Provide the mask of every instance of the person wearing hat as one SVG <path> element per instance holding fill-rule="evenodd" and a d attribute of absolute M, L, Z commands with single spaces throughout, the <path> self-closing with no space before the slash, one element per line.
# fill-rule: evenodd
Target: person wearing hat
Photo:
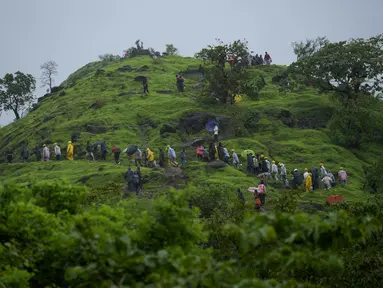
<path fill-rule="evenodd" d="M 307 172 L 308 174 L 305 179 L 304 181 L 305 185 L 306 192 L 310 192 L 308 191 L 312 190 L 312 174 Z"/>
<path fill-rule="evenodd" d="M 45 162 L 49 161 L 50 159 L 50 153 L 49 149 L 46 145 L 45 143 L 43 146 L 43 158 Z"/>
<path fill-rule="evenodd" d="M 54 151 L 56 160 L 59 161 L 61 157 L 61 149 L 56 142 L 55 144 L 54 142 Z"/>
<path fill-rule="evenodd" d="M 72 143 L 72 141 L 68 141 L 67 150 L 67 159 L 71 161 L 73 161 L 74 151 L 74 147 Z"/>
<path fill-rule="evenodd" d="M 232 151 L 233 165 L 235 168 L 238 168 L 239 163 L 239 159 L 237 154 L 234 148 L 233 150 L 232 148 L 231 153 Z"/>

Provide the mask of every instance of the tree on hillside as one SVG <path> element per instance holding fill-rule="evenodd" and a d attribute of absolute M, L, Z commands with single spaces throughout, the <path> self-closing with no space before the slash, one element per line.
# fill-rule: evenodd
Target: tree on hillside
<path fill-rule="evenodd" d="M 376 98 L 372 97 L 375 93 L 383 90 L 383 34 L 367 39 L 354 39 L 333 43 L 329 43 L 324 37 L 316 40 L 308 40 L 306 45 L 297 45 L 294 49 L 299 59 L 289 66 L 281 82 L 288 83 L 287 87 L 294 88 L 295 84 L 306 83 L 322 92 L 330 92 L 333 96 L 338 105 L 330 126 L 338 132 L 337 143 L 350 147 L 359 147 L 364 140 L 372 141 L 370 137 L 374 137 L 376 128 L 371 126 L 382 122 L 382 114 L 373 112 L 377 105 L 381 105 Z"/>
<path fill-rule="evenodd" d="M 40 68 L 42 71 L 41 81 L 42 85 L 41 87 L 45 87 L 47 86 L 49 87 L 49 91 L 51 91 L 53 82 L 54 81 L 53 76 L 57 75 L 58 74 L 57 70 L 58 64 L 54 61 L 48 61 L 41 65 Z"/>
<path fill-rule="evenodd" d="M 121 57 L 119 55 L 107 54 L 103 54 L 98 56 L 101 61 L 106 61 L 113 62 L 121 60 Z"/>
<path fill-rule="evenodd" d="M 12 111 L 15 115 L 16 119 L 20 119 L 20 113 L 26 108 L 30 106 L 34 98 L 33 93 L 36 87 L 36 80 L 32 75 L 23 73 L 18 71 L 14 74 L 6 74 L 4 78 L 0 79 L 0 106 L 1 110 L 8 111 Z"/>
<path fill-rule="evenodd" d="M 293 50 L 298 59 L 302 57 L 311 56 L 315 53 L 317 52 L 327 44 L 329 43 L 329 40 L 325 37 L 319 37 L 315 39 L 307 39 L 305 43 L 301 41 L 302 42 L 293 42 Z"/>
<path fill-rule="evenodd" d="M 204 93 L 206 94 L 208 100 L 213 101 L 217 99 L 222 103 L 232 103 L 233 99 L 232 95 L 245 86 L 249 77 L 246 68 L 243 62 L 239 61 L 241 59 L 247 59 L 248 52 L 247 41 L 238 40 L 228 44 L 225 44 L 217 38 L 218 45 L 210 45 L 206 48 L 203 49 L 194 56 L 204 62 L 205 76 L 208 83 L 207 89 Z M 235 56 L 238 61 L 231 69 L 225 69 L 226 62 L 231 55 Z"/>
<path fill-rule="evenodd" d="M 178 55 L 178 49 L 172 44 L 166 44 L 166 54 L 170 56 Z"/>

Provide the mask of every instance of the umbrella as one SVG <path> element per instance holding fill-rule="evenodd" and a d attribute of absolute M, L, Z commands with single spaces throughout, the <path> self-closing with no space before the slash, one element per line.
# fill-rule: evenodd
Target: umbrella
<path fill-rule="evenodd" d="M 134 144 L 123 150 L 123 152 L 125 152 L 129 155 L 133 155 L 138 149 L 138 145 L 136 144 Z"/>
<path fill-rule="evenodd" d="M 338 203 L 342 203 L 344 202 L 344 198 L 341 196 L 337 195 L 334 195 L 330 196 L 327 200 L 327 204 L 332 205 L 330 204 Z"/>
<path fill-rule="evenodd" d="M 214 131 L 214 127 L 217 126 L 219 127 L 219 125 L 217 121 L 213 120 L 208 122 L 207 121 L 206 127 L 205 127 L 208 132 L 212 132 Z"/>
<path fill-rule="evenodd" d="M 249 192 L 253 193 L 258 192 L 258 188 L 256 187 L 249 187 L 248 189 L 248 193 Z"/>
<path fill-rule="evenodd" d="M 201 145 L 206 141 L 203 139 L 197 139 L 192 142 L 192 146 L 196 146 Z"/>
<path fill-rule="evenodd" d="M 256 155 L 254 151 L 252 150 L 246 149 L 248 150 L 245 150 L 241 152 L 241 156 L 242 158 L 246 158 L 248 154 L 252 154 L 254 156 Z"/>

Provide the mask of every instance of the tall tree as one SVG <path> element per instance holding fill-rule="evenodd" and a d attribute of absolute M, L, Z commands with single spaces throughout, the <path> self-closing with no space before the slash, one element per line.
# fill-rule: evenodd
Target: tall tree
<path fill-rule="evenodd" d="M 48 61 L 41 65 L 40 68 L 42 71 L 41 81 L 42 85 L 41 87 L 45 87 L 48 86 L 50 90 L 48 91 L 51 91 L 52 87 L 53 79 L 54 81 L 53 76 L 57 75 L 58 72 L 57 71 L 58 64 L 54 61 Z"/>
<path fill-rule="evenodd" d="M 359 147 L 363 141 L 376 136 L 372 123 L 382 123 L 381 114 L 371 112 L 382 104 L 373 96 L 383 90 L 383 34 L 367 39 L 358 38 L 334 43 L 329 43 L 326 38 L 319 38 L 315 40 L 308 40 L 306 44 L 296 44 L 293 51 L 297 54 L 298 60 L 289 66 L 281 81 L 286 86 L 291 88 L 302 82 L 310 85 L 322 92 L 330 92 L 334 97 L 335 101 L 339 104 L 332 120 L 332 127 L 339 131 L 338 144 L 350 147 Z"/>
<path fill-rule="evenodd" d="M 178 55 L 178 49 L 172 44 L 166 44 L 166 51 L 167 55 L 173 56 L 174 55 Z"/>
<path fill-rule="evenodd" d="M 4 78 L 0 79 L 0 109 L 6 111 L 12 111 L 15 115 L 16 119 L 20 119 L 20 112 L 21 112 L 32 104 L 34 98 L 33 93 L 36 87 L 36 80 L 32 75 L 23 73 L 19 71 L 14 74 L 6 74 Z"/>
<path fill-rule="evenodd" d="M 247 41 L 238 40 L 228 44 L 225 44 L 217 38 L 218 45 L 209 45 L 194 56 L 198 59 L 201 59 L 204 63 L 205 77 L 208 83 L 207 90 L 203 93 L 207 94 L 207 99 L 214 102 L 216 98 L 222 103 L 233 103 L 232 95 L 240 90 L 243 85 L 248 82 L 248 74 L 246 70 L 246 64 L 239 59 L 243 61 L 247 59 L 248 52 Z M 233 65 L 230 69 L 226 69 L 226 62 L 230 56 L 234 56 L 237 60 L 235 65 Z"/>

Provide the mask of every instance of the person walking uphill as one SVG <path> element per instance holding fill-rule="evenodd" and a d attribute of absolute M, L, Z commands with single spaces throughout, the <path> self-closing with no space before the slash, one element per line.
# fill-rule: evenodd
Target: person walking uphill
<path fill-rule="evenodd" d="M 29 157 L 29 152 L 27 148 L 28 147 L 23 146 L 22 150 L 21 151 L 21 158 L 23 162 L 27 162 Z"/>
<path fill-rule="evenodd" d="M 74 151 L 74 147 L 71 140 L 70 142 L 69 140 L 67 147 L 67 159 L 71 161 L 73 161 Z"/>
<path fill-rule="evenodd" d="M 164 152 L 162 148 L 160 148 L 159 151 L 159 164 L 161 168 L 164 168 L 165 166 L 165 157 Z"/>
<path fill-rule="evenodd" d="M 308 191 L 312 190 L 312 174 L 310 173 L 308 173 L 307 177 L 306 175 L 305 184 L 306 192 L 310 192 Z"/>
<path fill-rule="evenodd" d="M 233 165 L 235 168 L 238 168 L 239 163 L 239 159 L 237 154 L 234 148 L 233 150 L 232 148 L 231 153 L 232 151 Z"/>
<path fill-rule="evenodd" d="M 187 161 L 186 158 L 187 158 L 186 155 L 185 149 L 183 148 L 181 153 L 180 154 L 181 160 L 181 164 L 184 169 L 186 166 Z"/>
<path fill-rule="evenodd" d="M 112 154 L 114 154 L 114 159 L 116 163 L 117 164 L 121 164 L 120 159 L 119 161 L 121 150 L 120 148 L 116 148 L 114 145 L 112 148 Z"/>
<path fill-rule="evenodd" d="M 8 163 L 12 163 L 13 157 L 13 150 L 10 148 L 8 148 L 6 153 L 7 157 L 7 161 Z"/>
<path fill-rule="evenodd" d="M 319 189 L 319 171 L 317 167 L 316 166 L 313 170 L 312 177 L 313 186 L 313 190 L 315 190 Z"/>
<path fill-rule="evenodd" d="M 154 168 L 154 153 L 149 149 L 151 148 L 147 148 L 146 150 L 147 154 L 148 166 L 150 168 Z"/>
<path fill-rule="evenodd" d="M 144 77 L 142 82 L 143 86 L 144 94 L 149 93 L 148 86 L 148 81 L 147 77 Z"/>
<path fill-rule="evenodd" d="M 44 144 L 43 147 L 43 158 L 45 162 L 49 161 L 50 159 L 50 152 L 48 147 Z"/>
<path fill-rule="evenodd" d="M 347 180 L 348 176 L 345 170 L 341 167 L 340 166 L 340 171 L 338 173 L 338 178 L 341 185 L 345 185 L 347 184 Z"/>
<path fill-rule="evenodd" d="M 106 145 L 105 141 L 104 143 L 103 141 L 101 144 L 101 160 L 106 160 L 106 156 L 108 152 Z"/>
<path fill-rule="evenodd" d="M 218 139 L 219 129 L 217 125 L 215 125 L 214 128 L 213 132 L 214 134 L 214 141 L 217 142 L 218 142 Z"/>
<path fill-rule="evenodd" d="M 86 152 L 86 160 L 89 156 L 92 157 L 93 161 L 95 161 L 94 153 L 93 152 L 92 145 L 91 145 L 89 140 L 87 141 Z"/>
<path fill-rule="evenodd" d="M 61 156 L 61 149 L 58 145 L 57 143 L 54 143 L 55 146 L 54 147 L 55 158 L 58 162 L 60 160 Z"/>

